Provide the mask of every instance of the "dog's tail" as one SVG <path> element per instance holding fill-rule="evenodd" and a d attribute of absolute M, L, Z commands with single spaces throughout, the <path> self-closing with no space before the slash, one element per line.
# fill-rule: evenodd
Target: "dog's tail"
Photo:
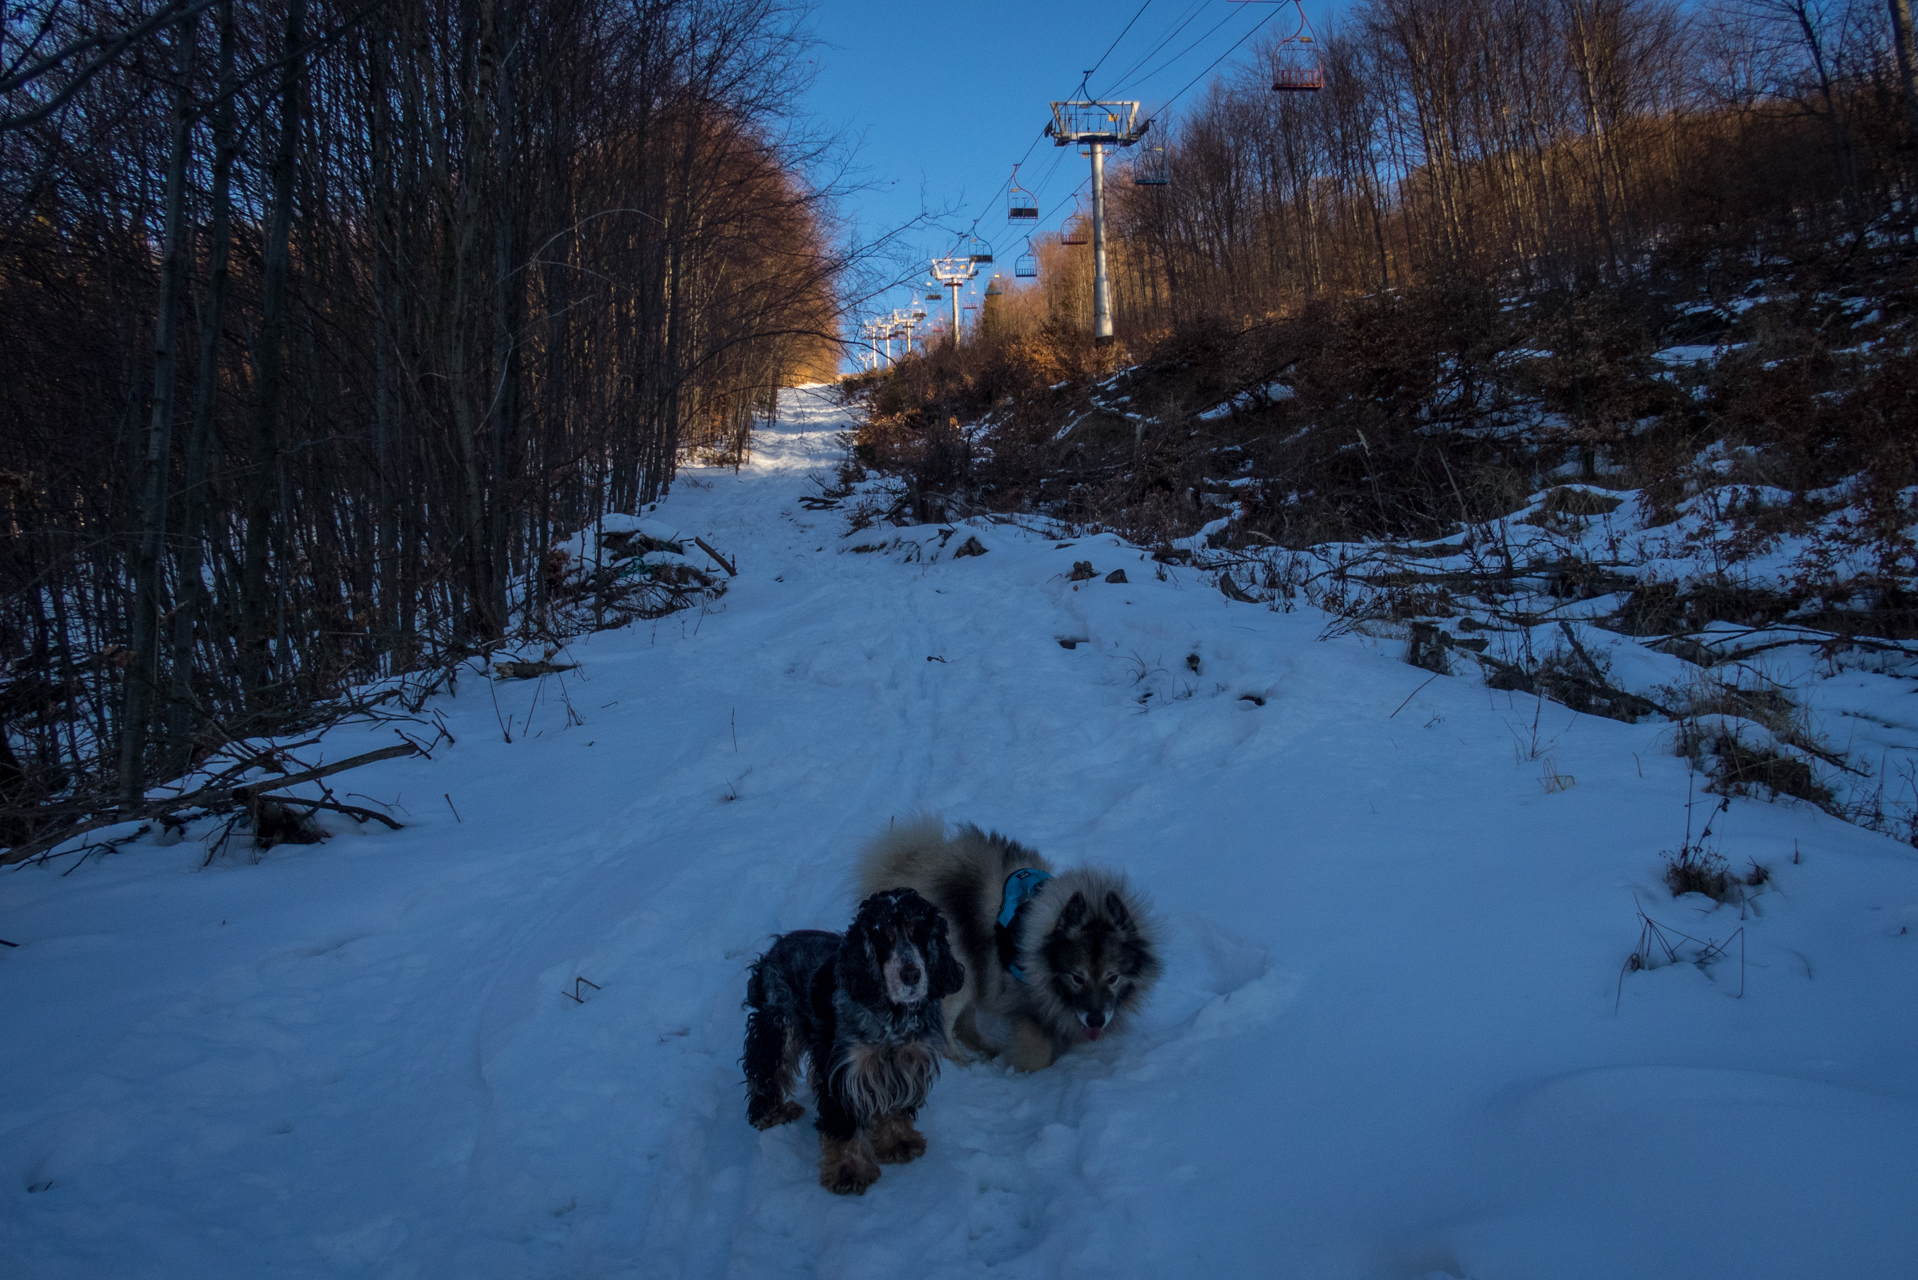
<path fill-rule="evenodd" d="M 941 814 L 921 811 L 897 820 L 865 846 L 858 858 L 856 868 L 856 889 L 861 900 L 873 893 L 901 886 L 923 886 L 928 882 L 946 848 L 945 821 Z"/>

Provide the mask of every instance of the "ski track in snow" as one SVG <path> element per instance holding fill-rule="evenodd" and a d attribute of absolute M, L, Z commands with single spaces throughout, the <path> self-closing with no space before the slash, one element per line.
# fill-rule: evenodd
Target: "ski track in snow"
<path fill-rule="evenodd" d="M 1659 890 L 1659 855 L 1683 834 L 1688 781 L 1663 727 L 1573 716 L 1463 679 L 1433 680 L 1365 637 L 1316 643 L 1323 617 L 1232 604 L 1190 570 L 1169 574 L 1107 535 L 1061 547 L 1035 530 L 975 521 L 944 546 L 938 528 L 845 532 L 845 515 L 796 503 L 831 472 L 845 418 L 824 389 L 798 389 L 742 473 L 693 468 L 652 516 L 735 556 L 741 573 L 717 608 L 576 641 L 566 684 L 462 682 L 438 701 L 458 745 L 350 774 L 352 790 L 401 805 L 402 832 L 361 831 L 199 870 L 204 844 L 141 842 L 62 878 L 62 862 L 0 876 L 0 1027 L 0 1255 L 10 1276 L 752 1277 L 863 1276 L 1909 1277 L 1917 1246 L 1918 865 L 1911 849 L 1802 807 L 1737 802 L 1718 820 L 1726 854 L 1772 866 L 1777 880 L 1744 921 L 1744 997 L 1736 959 L 1618 976 L 1638 934 L 1633 892 L 1662 924 L 1724 941 L 1742 921 Z M 846 925 L 851 852 L 879 827 L 924 807 L 1005 830 L 1064 863 L 1121 864 L 1166 916 L 1169 970 L 1143 1023 L 1027 1078 L 990 1063 L 946 1068 L 922 1120 L 931 1151 L 853 1199 L 819 1189 L 811 1119 L 762 1135 L 745 1124 L 739 1067 L 744 967 L 777 931 Z M 391 731 L 347 725 L 326 738 L 328 759 L 387 744 Z M 1075 558 L 1135 581 L 1069 583 Z M 1577 786 L 1546 795 L 1539 746 Z M 560 995 L 580 975 L 601 986 L 578 1005 Z M 967 535 L 990 553 L 951 560 Z"/>

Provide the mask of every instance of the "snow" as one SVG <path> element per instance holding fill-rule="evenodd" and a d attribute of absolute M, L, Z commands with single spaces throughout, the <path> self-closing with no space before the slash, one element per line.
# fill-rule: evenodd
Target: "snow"
<path fill-rule="evenodd" d="M 1321 642 L 1326 615 L 1227 602 L 1208 578 L 1105 536 L 1066 539 L 1036 522 L 845 532 L 845 513 L 801 508 L 838 456 L 844 418 L 824 389 L 796 390 L 742 472 L 695 470 L 651 518 L 735 556 L 740 574 L 717 607 L 575 642 L 565 683 L 462 681 L 433 702 L 458 742 L 332 780 L 396 808 L 399 833 L 329 819 L 335 840 L 206 861 L 205 832 L 0 875 L 0 1072 L 0 1246 L 10 1276 L 1156 1277 L 1908 1277 L 1917 1240 L 1918 861 L 1909 847 L 1804 806 L 1698 796 L 1691 818 L 1741 871 L 1754 860 L 1774 875 L 1742 910 L 1663 891 L 1660 855 L 1685 838 L 1692 785 L 1665 723 L 1620 724 L 1406 666 L 1398 644 L 1354 633 Z M 739 1059 L 744 967 L 776 931 L 846 924 L 850 852 L 870 833 L 923 806 L 1006 830 L 1062 862 L 1109 860 L 1150 891 L 1168 923 L 1168 972 L 1142 1025 L 1026 1078 L 991 1064 L 947 1068 L 921 1118 L 930 1153 L 847 1200 L 818 1187 L 810 1121 L 760 1135 L 745 1124 Z M 1664 927 L 1728 947 L 1718 961 L 1625 972 L 1642 909 Z M 1909 682 L 1853 671 L 1854 697 L 1915 739 Z M 390 728 L 353 724 L 326 735 L 332 760 L 394 742 Z M 1627 644 L 1649 681 L 1663 657 Z M 1069 582 L 1072 561 L 1090 559 L 1101 578 Z M 953 559 L 967 535 L 989 554 Z"/>
<path fill-rule="evenodd" d="M 1257 389 L 1242 392 L 1215 406 L 1196 415 L 1200 421 L 1213 421 L 1227 417 L 1236 412 L 1252 408 L 1258 404 L 1261 396 L 1268 402 L 1275 403 L 1294 398 L 1297 392 L 1282 381 L 1274 380 Z"/>
<path fill-rule="evenodd" d="M 1725 351 L 1736 348 L 1717 345 L 1690 344 L 1669 347 L 1654 353 L 1653 358 L 1663 363 L 1673 365 L 1708 364 L 1715 362 Z"/>

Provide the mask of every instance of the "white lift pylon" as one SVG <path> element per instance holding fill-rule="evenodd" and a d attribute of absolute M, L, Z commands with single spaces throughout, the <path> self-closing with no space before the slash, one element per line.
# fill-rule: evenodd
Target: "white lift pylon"
<path fill-rule="evenodd" d="M 1053 122 L 1045 129 L 1058 146 L 1080 145 L 1088 148 L 1091 159 L 1092 199 L 1092 243 L 1094 258 L 1094 343 L 1105 346 L 1114 341 L 1105 237 L 1104 160 L 1106 147 L 1129 147 L 1144 137 L 1151 127 L 1151 120 L 1138 121 L 1138 101 L 1052 101 Z"/>
<path fill-rule="evenodd" d="M 932 260 L 931 273 L 940 286 L 949 291 L 951 301 L 952 339 L 955 351 L 961 343 L 961 307 L 958 293 L 977 276 L 977 265 L 969 254 L 959 254 L 954 256 Z"/>

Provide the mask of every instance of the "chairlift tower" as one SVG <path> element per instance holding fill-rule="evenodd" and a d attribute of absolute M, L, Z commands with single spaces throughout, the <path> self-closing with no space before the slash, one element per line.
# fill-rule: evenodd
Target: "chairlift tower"
<path fill-rule="evenodd" d="M 1092 200 L 1092 244 L 1094 260 L 1094 338 L 1099 346 L 1114 342 L 1105 238 L 1104 161 L 1106 147 L 1128 147 L 1139 141 L 1150 130 L 1151 120 L 1138 121 L 1139 105 L 1138 101 L 1052 101 L 1053 122 L 1046 127 L 1058 147 L 1077 145 L 1088 148 L 1091 160 Z"/>
<path fill-rule="evenodd" d="M 882 359 L 879 347 L 879 341 L 887 332 L 884 323 L 877 319 L 871 319 L 862 323 L 861 336 L 869 345 L 869 368 L 876 369 L 881 367 Z M 890 343 L 883 362 L 890 365 Z"/>
<path fill-rule="evenodd" d="M 961 325 L 961 309 L 958 292 L 977 276 L 977 265 L 969 254 L 960 254 L 955 256 L 932 260 L 931 273 L 940 286 L 949 291 L 951 303 L 952 339 L 954 350 L 960 345 Z"/>
<path fill-rule="evenodd" d="M 920 299 L 918 290 L 914 288 L 909 305 L 899 313 L 904 316 L 905 339 L 906 343 L 905 352 L 909 356 L 912 352 L 912 339 L 914 327 L 923 324 L 927 317 L 927 311 Z"/>
<path fill-rule="evenodd" d="M 889 360 L 891 356 L 891 339 L 900 337 L 904 342 L 902 356 L 909 356 L 912 350 L 911 343 L 913 325 L 924 314 L 922 310 L 916 314 L 908 310 L 896 309 L 891 313 L 887 335 L 888 343 L 887 348 Z"/>

